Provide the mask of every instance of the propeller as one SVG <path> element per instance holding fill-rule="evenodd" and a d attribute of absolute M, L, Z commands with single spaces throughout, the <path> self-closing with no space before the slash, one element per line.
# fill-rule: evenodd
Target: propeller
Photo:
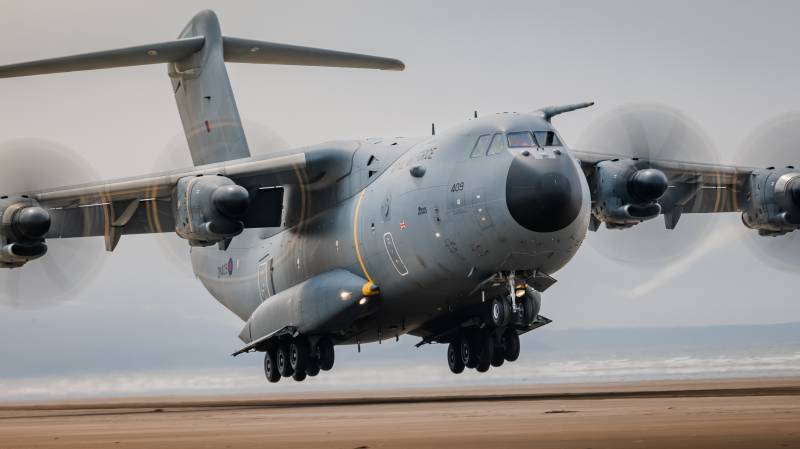
<path fill-rule="evenodd" d="M 251 120 L 243 119 L 242 124 L 252 157 L 256 157 L 279 151 L 289 149 L 289 144 L 275 132 L 266 126 Z M 175 135 L 168 143 L 157 158 L 153 170 L 154 172 L 191 167 L 193 164 L 185 135 L 181 133 Z M 173 231 L 155 235 L 158 242 L 158 246 L 181 274 L 193 277 L 188 242 L 178 236 Z M 170 207 L 169 203 L 164 202 L 160 207 Z M 229 211 L 234 216 L 237 211 Z"/>
<path fill-rule="evenodd" d="M 69 298 L 91 281 L 104 255 L 102 238 L 46 239 L 47 252 L 43 257 L 32 260 L 20 268 L 0 269 L 0 305 L 21 308 L 34 308 L 57 304 Z M 89 163 L 78 154 L 53 142 L 34 139 L 22 139 L 0 143 L 0 189 L 3 195 L 11 195 L 54 187 L 90 182 L 97 179 Z M 21 209 L 15 216 L 12 231 L 23 237 L 34 241 L 43 237 L 50 227 L 51 215 L 46 209 L 33 206 Z"/>
<path fill-rule="evenodd" d="M 693 162 L 715 163 L 718 159 L 713 145 L 701 126 L 676 109 L 663 105 L 651 103 L 638 103 L 624 106 L 612 111 L 590 124 L 579 140 L 578 148 L 584 151 L 621 155 L 642 160 L 644 167 L 647 160 L 667 160 Z M 620 262 L 650 265 L 665 265 L 685 256 L 697 248 L 711 230 L 714 219 L 706 216 L 701 217 L 691 214 L 684 214 L 675 230 L 666 230 L 663 217 L 657 217 L 623 230 L 601 228 L 596 232 L 590 232 L 587 239 L 591 247 L 607 257 Z M 637 182 L 631 186 L 634 193 L 644 198 L 659 197 L 667 186 L 662 172 L 645 168 L 636 173 L 632 179 Z"/>
<path fill-rule="evenodd" d="M 759 125 L 745 140 L 737 155 L 736 164 L 761 168 L 770 167 L 796 167 L 800 173 L 800 111 L 776 116 Z M 787 233 L 781 236 L 759 236 L 757 231 L 738 226 L 739 237 L 759 259 L 771 267 L 796 274 L 800 265 L 800 230 Z M 787 194 L 796 204 L 800 205 L 800 182 L 793 180 L 787 186 Z"/>

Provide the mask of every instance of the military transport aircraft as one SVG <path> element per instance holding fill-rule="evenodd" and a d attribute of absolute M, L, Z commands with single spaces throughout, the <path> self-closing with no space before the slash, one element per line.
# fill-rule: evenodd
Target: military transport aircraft
<path fill-rule="evenodd" d="M 782 235 L 800 228 L 800 170 L 790 167 L 755 168 L 684 162 L 649 157 L 570 150 L 550 122 L 554 116 L 592 105 L 588 103 L 543 108 L 529 113 L 503 113 L 471 119 L 461 126 L 431 136 L 330 142 L 251 158 L 224 62 L 404 70 L 404 63 L 395 59 L 222 36 L 216 14 L 203 10 L 192 19 L 176 40 L 129 48 L 2 66 L 0 78 L 162 63 L 166 63 L 194 167 L 185 169 L 105 182 L 50 189 L 1 193 L 0 266 L 17 270 L 47 255 L 46 240 L 102 236 L 107 250 L 112 252 L 123 235 L 173 232 L 187 241 L 195 274 L 212 295 L 245 322 L 239 336 L 244 343 L 234 354 L 263 351 L 266 377 L 272 383 L 289 376 L 299 381 L 333 367 L 335 345 L 368 343 L 411 333 L 426 343 L 447 343 L 447 363 L 454 374 L 470 367 L 481 372 L 517 359 L 520 351 L 519 335 L 551 322 L 540 314 L 541 294 L 556 281 L 552 276 L 575 256 L 590 229 L 634 227 L 663 214 L 667 229 L 674 229 L 683 213 L 741 212 L 743 224 L 764 236 Z"/>

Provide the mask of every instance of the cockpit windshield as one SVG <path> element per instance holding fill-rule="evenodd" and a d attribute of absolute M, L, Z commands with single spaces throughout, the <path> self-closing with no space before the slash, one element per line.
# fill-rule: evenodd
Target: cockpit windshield
<path fill-rule="evenodd" d="M 513 132 L 507 134 L 508 148 L 516 148 L 527 147 L 529 148 L 536 147 L 536 143 L 531 133 L 526 131 L 524 132 Z"/>
<path fill-rule="evenodd" d="M 538 143 L 540 147 L 563 146 L 559 139 L 555 132 L 551 131 L 535 131 L 534 134 Z"/>

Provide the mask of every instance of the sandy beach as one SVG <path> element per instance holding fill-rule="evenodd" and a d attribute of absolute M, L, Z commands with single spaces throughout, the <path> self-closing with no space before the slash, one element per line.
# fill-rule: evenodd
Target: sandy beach
<path fill-rule="evenodd" d="M 40 403 L 0 403 L 0 448 L 255 448 L 480 448 L 677 448 L 743 448 L 800 447 L 800 379 L 757 379 L 650 382 L 619 384 L 495 387 L 436 390 L 418 390 L 258 395 L 254 397 L 192 397 L 136 398 Z"/>

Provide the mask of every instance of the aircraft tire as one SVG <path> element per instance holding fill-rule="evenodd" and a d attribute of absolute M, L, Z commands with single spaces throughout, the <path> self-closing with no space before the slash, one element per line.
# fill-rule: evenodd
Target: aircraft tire
<path fill-rule="evenodd" d="M 536 318 L 534 310 L 534 302 L 533 298 L 528 295 L 524 295 L 522 302 L 522 307 L 523 311 L 521 324 L 526 327 L 530 326 L 534 322 Z"/>
<path fill-rule="evenodd" d="M 292 376 L 292 377 L 295 381 L 300 382 L 306 379 L 307 373 L 306 375 L 306 371 L 295 371 Z"/>
<path fill-rule="evenodd" d="M 306 368 L 306 373 L 309 377 L 313 377 L 319 374 L 320 370 L 319 360 L 316 358 L 310 358 L 309 361 L 308 365 Z"/>
<path fill-rule="evenodd" d="M 290 361 L 292 370 L 295 373 L 301 373 L 303 378 L 306 376 L 306 369 L 309 363 L 309 345 L 308 340 L 301 336 L 294 339 L 293 340 L 290 346 Z"/>
<path fill-rule="evenodd" d="M 278 372 L 284 377 L 288 377 L 292 376 L 293 372 L 290 361 L 289 346 L 288 342 L 281 342 L 278 347 L 276 356 Z"/>
<path fill-rule="evenodd" d="M 333 367 L 335 359 L 335 352 L 333 344 L 329 338 L 322 338 L 317 344 L 316 353 L 320 369 L 324 371 L 328 371 Z"/>
<path fill-rule="evenodd" d="M 462 361 L 467 368 L 477 368 L 480 350 L 479 349 L 478 340 L 474 334 L 466 334 L 460 340 L 460 350 Z"/>
<path fill-rule="evenodd" d="M 494 348 L 494 343 L 492 334 L 489 332 L 482 332 L 479 336 L 480 353 L 477 367 L 476 368 L 478 372 L 485 372 L 489 370 L 493 358 Z"/>
<path fill-rule="evenodd" d="M 495 298 L 492 302 L 490 306 L 490 310 L 489 317 L 491 322 L 494 327 L 499 328 L 503 327 L 507 324 L 508 320 L 508 308 L 506 307 L 504 299 L 500 298 Z"/>
<path fill-rule="evenodd" d="M 281 380 L 281 375 L 278 371 L 276 357 L 276 351 L 274 347 L 265 351 L 265 355 L 264 364 L 265 375 L 267 379 L 270 383 L 275 383 Z"/>
<path fill-rule="evenodd" d="M 462 359 L 461 352 L 460 354 L 461 349 L 460 338 L 454 341 L 449 343 L 447 350 L 448 365 L 452 373 L 458 374 L 464 371 L 465 365 Z"/>
<path fill-rule="evenodd" d="M 504 357 L 505 353 L 504 346 L 502 342 L 502 338 L 494 342 L 494 348 L 491 361 L 491 365 L 494 367 L 499 367 L 503 365 L 505 361 Z"/>
<path fill-rule="evenodd" d="M 519 356 L 521 347 L 520 342 L 519 335 L 512 329 L 508 329 L 503 335 L 502 340 L 504 351 L 504 357 L 506 361 L 513 362 L 517 360 Z"/>

